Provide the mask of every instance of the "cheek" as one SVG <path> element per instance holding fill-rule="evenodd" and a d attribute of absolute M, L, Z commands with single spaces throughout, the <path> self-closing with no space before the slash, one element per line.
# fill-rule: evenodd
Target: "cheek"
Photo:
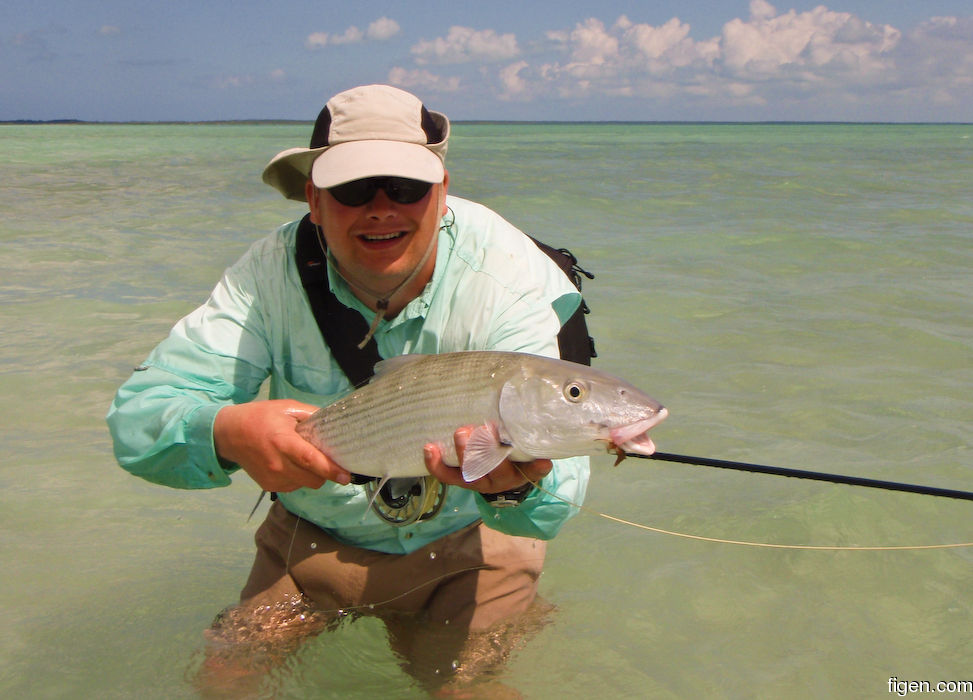
<path fill-rule="evenodd" d="M 340 236 L 341 232 L 348 230 L 357 220 L 360 210 L 355 208 L 344 207 L 325 194 L 318 200 L 317 213 L 319 220 L 314 222 L 321 226 L 327 239 L 331 236 Z"/>

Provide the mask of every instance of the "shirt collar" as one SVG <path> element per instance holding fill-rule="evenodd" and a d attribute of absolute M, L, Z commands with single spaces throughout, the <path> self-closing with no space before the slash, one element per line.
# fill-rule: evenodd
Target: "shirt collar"
<path fill-rule="evenodd" d="M 419 295 L 408 303 L 398 315 L 380 322 L 379 329 L 384 329 L 396 326 L 412 319 L 425 317 L 446 270 L 448 259 L 452 254 L 455 242 L 455 232 L 451 210 L 444 219 L 438 235 L 435 267 L 432 277 Z M 359 312 L 370 323 L 375 313 L 353 294 L 347 283 L 335 269 L 330 256 L 327 256 L 328 277 L 330 290 L 341 303 Z"/>

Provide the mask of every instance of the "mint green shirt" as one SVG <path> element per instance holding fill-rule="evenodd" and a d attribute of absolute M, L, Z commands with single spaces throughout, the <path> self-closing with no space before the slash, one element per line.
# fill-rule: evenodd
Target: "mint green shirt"
<path fill-rule="evenodd" d="M 222 406 L 253 400 L 268 377 L 270 399 L 290 398 L 323 407 L 353 389 L 328 349 L 309 307 L 294 260 L 297 222 L 291 222 L 253 245 L 239 261 L 228 269 L 206 303 L 178 322 L 167 337 L 119 389 L 107 417 L 118 462 L 125 470 L 155 483 L 190 489 L 225 486 L 238 468 L 217 458 L 213 442 L 213 421 Z M 375 335 L 381 357 L 490 349 L 558 356 L 556 334 L 580 303 L 579 293 L 558 267 L 525 236 L 488 208 L 450 195 L 446 201 L 453 214 L 447 214 L 439 236 L 435 272 L 423 292 L 392 319 L 382 321 Z M 284 507 L 348 544 L 391 553 L 408 553 L 482 518 L 487 525 L 504 533 L 550 539 L 576 510 L 561 499 L 580 504 L 589 479 L 587 457 L 556 460 L 554 469 L 518 508 L 495 509 L 472 491 L 450 486 L 443 510 L 432 519 L 404 527 L 392 527 L 369 510 L 363 487 L 328 482 L 319 489 L 303 489 L 278 495 Z M 374 316 L 329 268 L 332 290 L 341 302 L 359 311 L 370 324 Z"/>

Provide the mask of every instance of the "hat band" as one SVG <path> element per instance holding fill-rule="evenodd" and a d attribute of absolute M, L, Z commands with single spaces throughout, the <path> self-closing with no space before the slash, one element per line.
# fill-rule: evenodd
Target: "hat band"
<path fill-rule="evenodd" d="M 320 112 L 313 129 L 309 147 L 313 149 L 331 146 L 330 135 L 332 121 L 332 114 L 327 104 Z M 433 115 L 423 105 L 420 109 L 420 126 L 426 137 L 426 145 L 435 145 L 441 143 L 446 137 Z"/>

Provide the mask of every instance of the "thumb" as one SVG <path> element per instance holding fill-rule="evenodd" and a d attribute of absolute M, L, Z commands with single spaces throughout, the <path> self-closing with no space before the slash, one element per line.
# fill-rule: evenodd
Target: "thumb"
<path fill-rule="evenodd" d="M 283 412 L 287 415 L 293 418 L 297 423 L 305 420 L 314 414 L 315 411 L 302 408 L 290 407 Z"/>

